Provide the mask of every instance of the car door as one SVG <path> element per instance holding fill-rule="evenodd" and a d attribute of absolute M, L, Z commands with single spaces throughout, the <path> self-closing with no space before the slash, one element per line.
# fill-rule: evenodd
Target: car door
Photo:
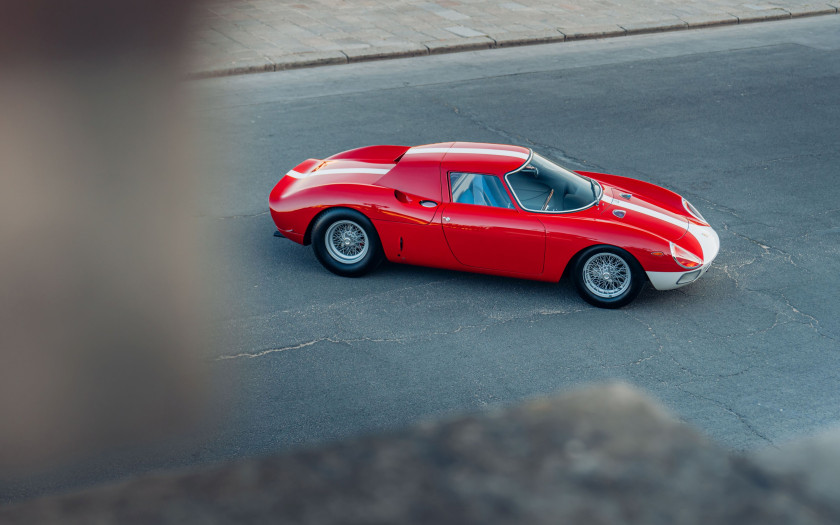
<path fill-rule="evenodd" d="M 454 257 L 465 266 L 509 273 L 536 275 L 543 272 L 545 251 L 545 227 L 536 217 L 515 208 L 499 177 L 492 175 L 465 173 L 450 173 L 448 178 L 450 191 L 450 202 L 443 205 L 439 217 L 447 243 Z"/>

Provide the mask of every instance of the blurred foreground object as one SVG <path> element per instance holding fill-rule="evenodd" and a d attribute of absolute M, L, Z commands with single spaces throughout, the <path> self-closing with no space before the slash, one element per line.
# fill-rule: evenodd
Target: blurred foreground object
<path fill-rule="evenodd" d="M 103 447 L 150 438 L 180 426 L 201 403 L 201 378 L 195 364 L 194 252 L 186 199 L 192 165 L 177 87 L 181 44 L 188 2 L 52 2 L 38 1 L 6 4 L 0 17 L 0 251 L 0 476 L 62 462 Z"/>
<path fill-rule="evenodd" d="M 328 524 L 332 523 L 539 524 L 576 523 L 592 525 L 629 523 L 650 524 L 840 524 L 840 503 L 827 492 L 818 490 L 783 469 L 772 474 L 759 463 L 726 452 L 668 414 L 658 404 L 625 384 L 589 388 L 509 409 L 421 425 L 402 432 L 350 441 L 265 459 L 241 461 L 192 473 L 149 476 L 111 487 L 27 502 L 0 510 L 0 520 L 10 524 L 25 523 L 267 523 Z M 823 472 L 819 483 L 840 486 L 840 474 L 835 463 L 813 467 Z M 837 442 L 827 453 L 837 454 Z"/>

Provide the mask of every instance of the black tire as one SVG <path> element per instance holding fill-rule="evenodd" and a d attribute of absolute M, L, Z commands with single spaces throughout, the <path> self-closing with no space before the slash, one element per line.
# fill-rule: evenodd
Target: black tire
<path fill-rule="evenodd" d="M 627 305 L 640 293 L 646 281 L 646 275 L 637 260 L 625 250 L 612 246 L 601 245 L 588 248 L 579 254 L 575 261 L 572 277 L 576 288 L 580 296 L 592 305 L 602 308 L 614 309 Z"/>
<path fill-rule="evenodd" d="M 325 212 L 317 218 L 312 228 L 311 237 L 314 253 L 324 267 L 335 274 L 347 277 L 358 277 L 370 272 L 380 264 L 383 258 L 381 243 L 373 225 L 364 215 L 354 210 L 343 208 L 335 208 Z"/>

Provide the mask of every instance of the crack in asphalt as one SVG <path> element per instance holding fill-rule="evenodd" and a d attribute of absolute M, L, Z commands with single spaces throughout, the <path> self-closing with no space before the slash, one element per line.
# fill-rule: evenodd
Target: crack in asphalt
<path fill-rule="evenodd" d="M 325 313 L 332 310 L 341 309 L 348 306 L 357 306 L 366 302 L 378 300 L 383 297 L 387 298 L 393 296 L 409 291 L 442 284 L 456 280 L 457 276 L 450 278 L 432 281 L 401 287 L 391 288 L 375 293 L 371 293 L 358 297 L 353 297 L 326 304 L 317 304 L 309 306 L 306 310 L 310 313 Z M 283 314 L 293 313 L 286 309 L 278 309 L 261 316 L 266 320 L 277 320 Z M 223 319 L 216 319 L 217 322 L 236 323 L 240 321 L 244 321 L 255 318 L 255 316 L 247 316 L 243 317 L 230 317 Z M 306 312 L 299 311 L 295 314 L 301 314 Z"/>
<path fill-rule="evenodd" d="M 711 403 L 721 408 L 736 417 L 744 427 L 756 436 L 766 442 L 773 448 L 779 448 L 771 439 L 761 432 L 750 422 L 748 418 L 730 406 L 725 403 L 709 397 L 698 394 L 682 388 L 682 385 L 673 385 L 680 391 L 688 395 Z"/>
<path fill-rule="evenodd" d="M 740 370 L 729 373 L 722 373 L 706 374 L 699 372 L 684 364 L 680 361 L 667 349 L 654 329 L 650 324 L 624 310 L 623 313 L 647 329 L 658 345 L 657 353 L 665 355 L 684 372 L 690 376 L 700 378 L 725 378 L 736 377 L 752 370 L 754 366 L 750 364 Z M 764 308 L 767 312 L 774 313 L 775 317 L 773 322 L 769 327 L 736 334 L 716 334 L 707 330 L 702 333 L 711 340 L 726 339 L 731 339 L 737 337 L 749 337 L 760 334 L 769 332 L 780 326 L 788 324 L 780 322 L 780 312 Z M 635 361 L 619 365 L 615 365 L 605 368 L 618 368 L 638 365 L 657 357 L 656 353 L 639 359 Z"/>
<path fill-rule="evenodd" d="M 718 266 L 733 282 L 736 288 L 740 288 L 741 286 L 737 277 L 737 276 L 733 275 L 729 268 L 729 265 L 723 265 Z M 742 268 L 755 262 L 757 259 L 753 258 L 750 262 L 739 265 L 736 269 Z"/>
<path fill-rule="evenodd" d="M 663 343 L 660 338 L 651 325 L 634 316 L 628 310 L 623 310 L 622 312 L 631 319 L 645 327 L 658 346 L 657 351 L 659 355 L 665 353 L 680 366 L 683 366 L 679 363 L 671 356 L 665 352 Z M 622 366 L 635 366 L 639 365 L 643 362 L 650 360 L 657 356 L 657 354 L 652 354 L 652 355 L 645 357 L 633 362 L 628 363 Z"/>
<path fill-rule="evenodd" d="M 386 339 L 366 338 L 342 339 L 330 337 L 323 337 L 295 345 L 282 347 L 271 348 L 252 353 L 245 352 L 236 354 L 224 355 L 216 357 L 216 361 L 244 358 L 252 359 L 262 357 L 266 355 L 309 347 L 322 342 L 326 342 L 334 344 L 344 344 L 351 345 L 358 342 L 391 343 L 404 343 L 403 339 Z"/>
<path fill-rule="evenodd" d="M 718 262 L 713 266 L 720 269 L 734 284 L 737 289 L 752 292 L 760 292 L 757 290 L 753 290 L 746 288 L 739 278 L 738 271 L 754 264 L 764 257 L 776 255 L 780 256 L 785 262 L 798 270 L 809 274 L 813 274 L 812 270 L 795 262 L 792 254 L 784 250 L 748 236 L 732 229 L 726 222 L 722 222 L 723 231 L 738 238 L 745 240 L 758 247 L 763 251 L 758 255 L 746 261 L 739 264 L 731 264 Z"/>
<path fill-rule="evenodd" d="M 745 332 L 738 334 L 729 334 L 723 335 L 715 334 L 707 331 L 706 333 L 715 339 L 731 339 L 735 337 L 745 336 L 747 337 L 767 333 L 779 326 L 784 326 L 791 323 L 780 323 L 779 318 L 781 314 L 777 311 L 773 312 L 768 308 L 761 308 L 766 311 L 774 313 L 775 317 L 773 324 L 766 328 Z"/>
<path fill-rule="evenodd" d="M 255 358 L 264 356 L 269 354 L 276 353 L 303 348 L 328 340 L 328 338 L 321 338 L 296 345 L 290 346 L 266 349 L 255 353 L 243 353 L 228 355 L 222 355 L 217 357 L 216 360 L 227 360 L 241 358 Z"/>
<path fill-rule="evenodd" d="M 569 315 L 586 311 L 584 308 L 569 310 L 556 310 L 536 309 L 520 315 L 513 315 L 501 316 L 491 314 L 487 318 L 493 321 L 482 326 L 480 325 L 473 326 L 482 328 L 479 333 L 484 333 L 490 328 L 504 324 L 530 319 L 530 323 L 535 322 L 535 317 L 540 316 L 556 316 Z"/>
<path fill-rule="evenodd" d="M 735 210 L 729 207 L 714 202 L 708 199 L 698 195 L 692 195 L 691 198 L 692 201 L 701 201 L 708 205 L 714 209 L 728 214 L 734 217 L 739 219 L 744 220 L 744 218 L 738 214 Z"/>
<path fill-rule="evenodd" d="M 716 377 L 721 378 L 729 378 L 736 377 L 742 375 L 751 370 L 755 367 L 752 366 L 752 364 L 741 370 L 728 374 L 717 374 Z"/>
<path fill-rule="evenodd" d="M 733 282 L 736 288 L 749 292 L 762 294 L 772 300 L 777 295 L 782 298 L 787 308 L 801 319 L 792 321 L 808 326 L 819 336 L 834 341 L 839 341 L 836 336 L 822 327 L 820 320 L 816 317 L 802 311 L 794 305 L 790 301 L 784 293 L 767 290 L 755 290 L 747 288 L 739 280 L 737 271 L 753 264 L 765 257 L 777 255 L 788 264 L 801 271 L 813 275 L 813 271 L 796 263 L 793 259 L 793 255 L 784 250 L 738 232 L 730 228 L 728 224 L 723 222 L 723 230 L 728 233 L 751 243 L 761 248 L 762 252 L 756 257 L 731 268 L 728 264 L 717 265 Z M 770 328 L 744 334 L 751 335 L 768 331 L 788 323 L 779 323 L 779 311 L 775 310 L 776 320 Z M 768 311 L 772 310 L 764 308 Z"/>
<path fill-rule="evenodd" d="M 780 296 L 785 305 L 796 317 L 792 321 L 809 327 L 820 337 L 835 341 L 839 341 L 837 337 L 822 326 L 821 322 L 817 317 L 802 311 L 794 305 L 784 293 L 749 289 L 740 280 L 739 270 L 752 265 L 766 257 L 778 256 L 782 260 L 799 271 L 809 274 L 814 274 L 812 270 L 797 263 L 794 259 L 794 255 L 765 241 L 754 238 L 733 229 L 727 222 L 722 222 L 723 231 L 733 236 L 748 241 L 762 250 L 757 256 L 739 264 L 721 264 L 715 265 L 732 281 L 736 288 L 748 292 L 761 294 L 776 303 L 775 298 Z M 769 332 L 778 327 L 790 324 L 779 321 L 781 313 L 778 309 L 762 308 L 768 312 L 772 311 L 776 316 L 773 324 L 767 328 L 742 334 L 748 336 Z M 699 196 L 699 199 L 717 210 L 730 215 L 740 220 L 746 220 L 734 210 Z M 796 155 L 763 161 L 757 165 L 783 161 L 803 157 L 809 157 L 820 156 L 817 154 Z M 837 212 L 840 208 L 822 210 L 819 215 L 825 215 Z M 775 229 L 776 227 L 751 220 L 750 222 L 763 225 Z M 735 335 L 723 336 L 727 338 L 735 337 Z M 814 232 L 807 232 L 806 237 Z"/>
<path fill-rule="evenodd" d="M 566 315 L 585 311 L 582 309 L 567 311 L 559 310 L 555 311 L 539 310 L 520 315 L 502 319 L 487 318 L 492 322 L 482 324 L 458 325 L 454 330 L 429 332 L 404 337 L 384 338 L 361 337 L 355 338 L 340 338 L 335 336 L 321 337 L 301 343 L 279 347 L 273 347 L 253 352 L 244 352 L 217 356 L 214 360 L 219 361 L 241 358 L 257 358 L 272 354 L 309 347 L 322 342 L 326 342 L 334 344 L 351 344 L 361 342 L 386 343 L 406 344 L 421 341 L 427 341 L 434 337 L 454 335 L 463 331 L 473 329 L 480 329 L 480 334 L 492 327 L 537 316 Z"/>
<path fill-rule="evenodd" d="M 730 215 L 740 220 L 748 223 L 761 225 L 771 229 L 778 230 L 777 226 L 759 221 L 752 217 L 748 219 L 740 215 L 732 208 L 715 202 L 689 191 L 683 192 L 683 193 L 691 201 L 701 201 L 713 209 Z"/>
<path fill-rule="evenodd" d="M 732 167 L 725 172 L 736 173 L 742 172 L 745 169 L 762 167 L 781 162 L 806 158 L 820 158 L 824 156 L 824 153 L 820 152 L 814 153 L 807 153 L 793 154 L 785 156 L 769 159 L 760 160 L 755 162 Z"/>
<path fill-rule="evenodd" d="M 623 313 L 636 322 L 643 325 L 656 342 L 658 346 L 657 351 L 661 354 L 666 356 L 683 372 L 691 376 L 699 377 L 703 377 L 703 375 L 696 372 L 681 362 L 670 352 L 666 348 L 661 339 L 654 329 L 652 325 L 637 317 L 632 315 L 627 310 L 622 310 Z M 655 355 L 640 359 L 636 362 L 628 363 L 631 365 L 636 365 L 651 359 L 656 356 Z"/>
<path fill-rule="evenodd" d="M 839 340 L 832 334 L 827 334 L 825 329 L 822 328 L 820 320 L 812 315 L 803 312 L 791 303 L 791 302 L 784 293 L 779 292 L 787 307 L 791 309 L 792 312 L 808 320 L 807 322 L 801 322 L 800 324 L 809 326 L 815 333 L 821 337 L 837 342 Z"/>
<path fill-rule="evenodd" d="M 753 243 L 761 247 L 766 252 L 761 255 L 770 255 L 771 250 L 776 252 L 784 256 L 788 263 L 798 269 L 808 273 L 814 273 L 809 269 L 802 266 L 793 261 L 793 255 L 784 250 L 770 245 L 766 245 L 761 242 L 751 238 L 750 237 L 732 230 L 724 222 L 724 229 L 737 236 Z"/>

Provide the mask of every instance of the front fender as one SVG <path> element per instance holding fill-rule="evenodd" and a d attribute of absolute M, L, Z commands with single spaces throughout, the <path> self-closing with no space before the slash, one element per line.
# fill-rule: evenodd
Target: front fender
<path fill-rule="evenodd" d="M 623 223 L 619 223 L 590 217 L 577 220 L 564 220 L 561 228 L 551 228 L 550 219 L 545 220 L 547 232 L 546 255 L 546 269 L 547 277 L 553 280 L 559 280 L 569 263 L 584 249 L 597 245 L 609 245 L 621 248 L 629 252 L 646 271 L 675 271 L 679 269 L 670 254 L 669 241 L 648 231 Z M 659 252 L 663 255 L 653 255 Z"/>

